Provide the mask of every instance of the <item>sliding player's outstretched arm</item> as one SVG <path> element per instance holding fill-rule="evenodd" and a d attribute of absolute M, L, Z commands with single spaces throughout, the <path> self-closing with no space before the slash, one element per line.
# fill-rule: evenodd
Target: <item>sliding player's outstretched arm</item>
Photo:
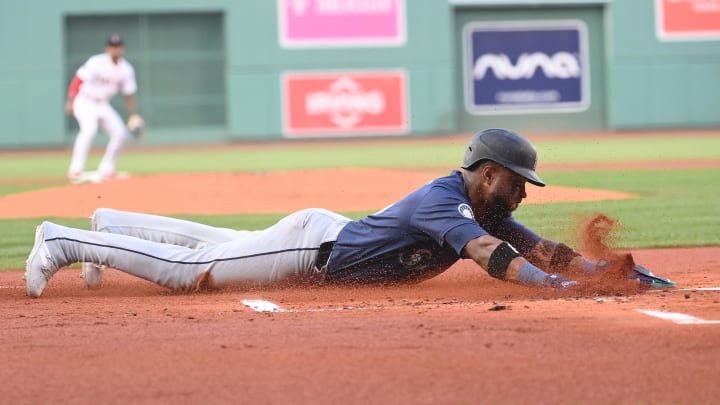
<path fill-rule="evenodd" d="M 463 250 L 464 257 L 471 259 L 488 272 L 490 276 L 498 279 L 518 282 L 526 285 L 538 287 L 567 288 L 577 285 L 577 282 L 565 278 L 556 274 L 549 274 L 529 261 L 514 247 L 508 242 L 489 235 L 485 235 L 470 241 Z"/>

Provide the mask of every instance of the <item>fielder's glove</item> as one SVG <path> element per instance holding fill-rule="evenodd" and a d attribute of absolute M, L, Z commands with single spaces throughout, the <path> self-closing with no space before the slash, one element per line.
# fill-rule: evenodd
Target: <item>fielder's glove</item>
<path fill-rule="evenodd" d="M 605 260 L 598 260 L 596 268 L 600 274 L 610 275 L 614 275 L 619 278 L 626 278 L 629 280 L 638 280 L 641 285 L 651 288 L 672 288 L 676 286 L 675 282 L 667 278 L 657 276 L 648 269 L 643 266 L 635 264 L 632 254 L 626 254 L 616 255 Z"/>
<path fill-rule="evenodd" d="M 670 279 L 658 276 L 653 273 L 648 269 L 643 266 L 639 265 L 635 265 L 633 269 L 633 273 L 629 277 L 630 280 L 637 280 L 644 285 L 648 286 L 652 288 L 657 288 L 661 289 L 666 288 L 672 288 L 676 287 L 676 283 Z"/>
<path fill-rule="evenodd" d="M 145 124 L 143 118 L 138 114 L 132 114 L 129 118 L 127 123 L 128 131 L 132 134 L 134 138 L 138 140 L 142 138 L 144 134 L 144 130 Z"/>

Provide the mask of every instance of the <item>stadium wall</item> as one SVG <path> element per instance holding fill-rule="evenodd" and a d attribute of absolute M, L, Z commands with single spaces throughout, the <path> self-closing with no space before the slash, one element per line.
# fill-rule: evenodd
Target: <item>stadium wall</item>
<path fill-rule="evenodd" d="M 102 52 L 105 36 L 114 31 L 126 37 L 128 59 L 136 66 L 139 105 L 148 123 L 147 142 L 161 144 L 300 137 L 425 134 L 470 131 L 481 127 L 504 125 L 523 130 L 703 127 L 720 125 L 720 41 L 711 34 L 703 38 L 663 37 L 658 33 L 656 1 L 532 1 L 408 0 L 397 2 L 402 8 L 396 34 L 377 43 L 304 43 L 279 27 L 293 23 L 287 15 L 280 19 L 281 1 L 271 0 L 127 0 L 119 4 L 88 0 L 38 1 L 3 0 L 0 4 L 0 113 L 5 128 L 0 133 L 0 148 L 60 146 L 71 144 L 76 130 L 75 121 L 64 116 L 63 107 L 68 83 L 78 66 L 91 54 Z M 583 85 L 589 89 L 579 107 L 549 111 L 538 109 L 514 110 L 501 104 L 495 114 L 492 106 L 469 111 L 463 33 L 466 24 L 504 21 L 531 22 L 538 21 L 581 21 L 587 34 L 588 74 Z M 125 113 L 119 96 L 112 103 Z"/>
<path fill-rule="evenodd" d="M 608 17 L 605 25 L 608 48 L 609 128 L 640 128 L 713 127 L 720 125 L 720 65 L 720 7 L 716 1 L 673 1 L 669 0 L 621 1 L 615 0 L 608 8 Z M 666 7 L 681 7 L 671 11 L 675 27 L 663 30 L 658 17 L 660 3 L 666 3 Z M 699 9 L 696 13 L 691 12 L 692 7 Z"/>

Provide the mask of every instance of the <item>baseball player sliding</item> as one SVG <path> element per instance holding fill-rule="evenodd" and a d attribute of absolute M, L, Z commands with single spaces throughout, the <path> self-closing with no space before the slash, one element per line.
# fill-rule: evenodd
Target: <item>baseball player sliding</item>
<path fill-rule="evenodd" d="M 127 133 L 125 125 L 120 116 L 109 103 L 121 88 L 130 114 L 128 125 L 136 137 L 141 136 L 143 121 L 138 113 L 135 97 L 137 87 L 133 66 L 123 58 L 124 46 L 123 41 L 119 35 L 113 34 L 107 40 L 105 52 L 91 57 L 78 69 L 69 86 L 66 108 L 67 115 L 74 115 L 79 125 L 79 132 L 75 141 L 68 174 L 70 182 L 74 183 L 109 180 L 120 176 L 116 171 L 116 162 L 121 152 Z M 108 133 L 110 139 L 104 155 L 96 173 L 84 173 L 87 156 L 99 125 Z"/>
<path fill-rule="evenodd" d="M 104 266 L 117 269 L 172 289 L 187 290 L 236 284 L 268 285 L 281 283 L 378 284 L 418 282 L 438 275 L 461 258 L 470 258 L 493 277 L 537 287 L 568 289 L 578 285 L 571 275 L 598 274 L 609 271 L 605 261 L 594 262 L 582 256 L 568 246 L 542 238 L 515 220 L 512 215 L 525 196 L 526 183 L 545 186 L 536 172 L 536 150 L 530 142 L 514 132 L 503 129 L 489 129 L 472 136 L 460 169 L 427 184 L 379 212 L 357 221 L 323 209 L 307 209 L 291 214 L 265 230 L 245 231 L 217 228 L 177 219 L 98 208 L 91 221 L 91 232 L 44 222 L 37 229 L 34 246 L 28 257 L 25 274 L 27 295 L 38 298 L 55 272 L 72 263 L 85 262 L 82 274 L 88 287 L 99 286 Z M 633 263 L 624 275 L 651 286 L 672 287 L 674 282 L 656 276 Z"/>

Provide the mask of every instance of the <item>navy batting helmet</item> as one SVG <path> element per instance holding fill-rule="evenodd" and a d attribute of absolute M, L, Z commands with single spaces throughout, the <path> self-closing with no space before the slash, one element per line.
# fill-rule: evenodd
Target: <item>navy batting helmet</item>
<path fill-rule="evenodd" d="M 469 143 L 464 156 L 462 168 L 470 169 L 483 160 L 490 160 L 503 166 L 523 177 L 529 182 L 543 188 L 545 184 L 535 172 L 537 161 L 537 151 L 529 141 L 513 131 L 499 128 L 490 128 L 482 131 L 474 135 Z"/>

